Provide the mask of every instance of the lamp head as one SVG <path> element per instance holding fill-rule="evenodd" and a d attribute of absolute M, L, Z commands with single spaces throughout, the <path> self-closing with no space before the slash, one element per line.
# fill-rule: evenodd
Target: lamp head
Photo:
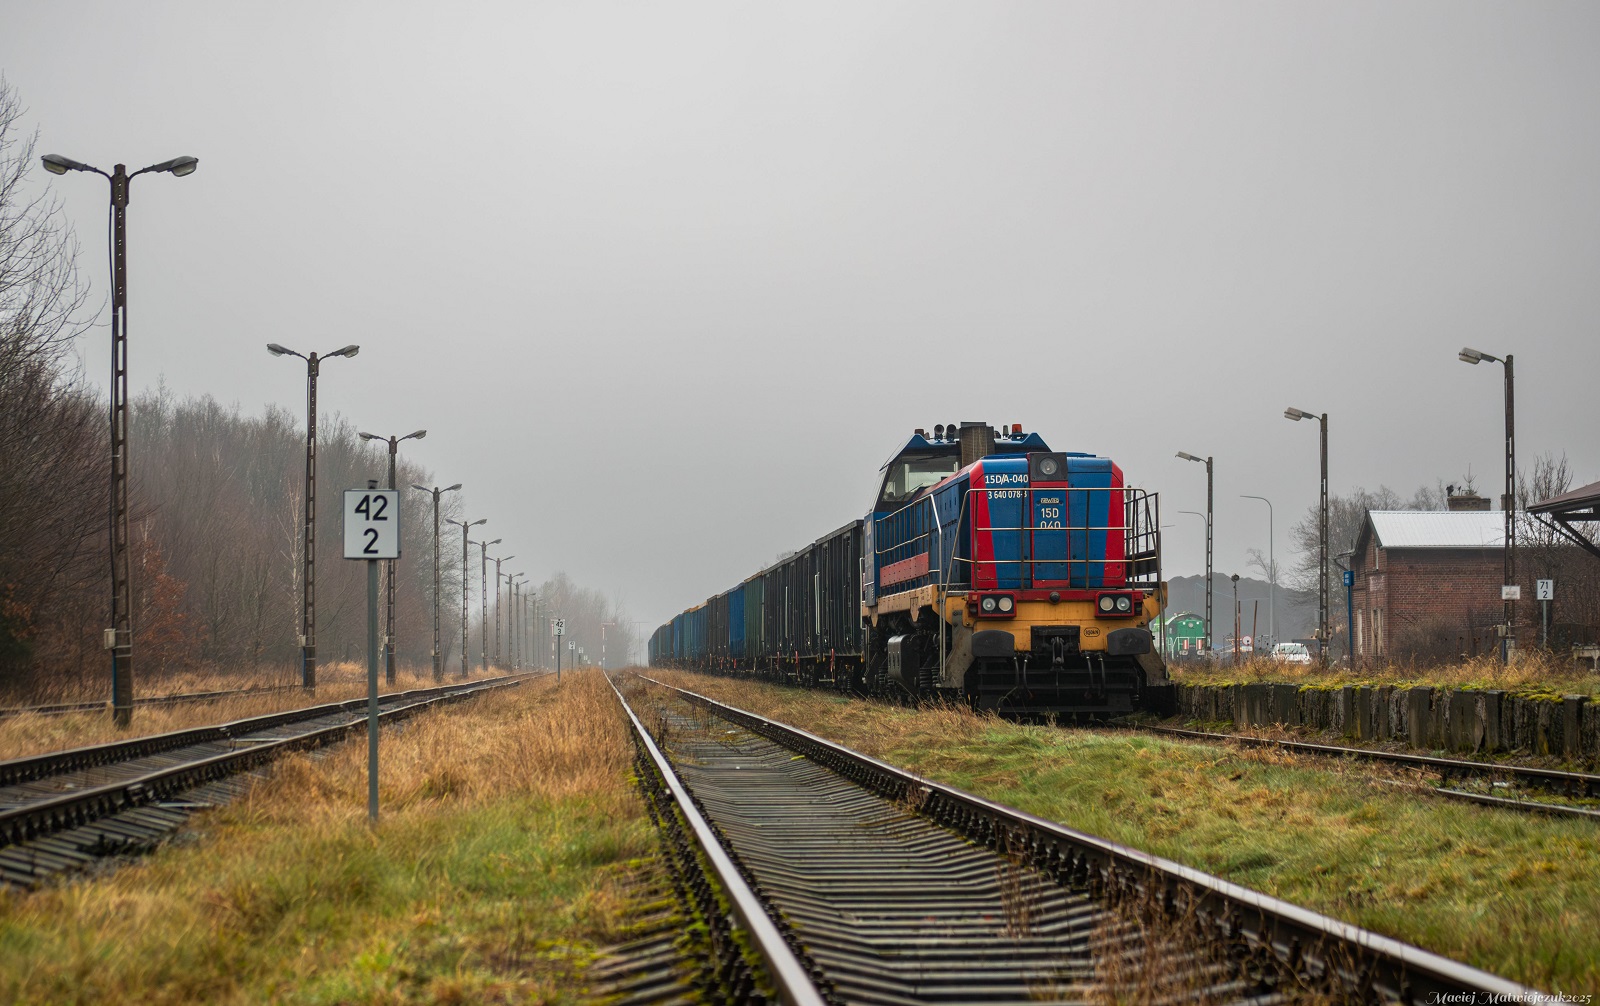
<path fill-rule="evenodd" d="M 275 343 L 269 343 L 266 347 L 271 354 L 276 356 L 287 355 L 301 355 L 294 351 Z"/>
<path fill-rule="evenodd" d="M 433 492 L 433 490 L 428 487 L 416 484 L 412 484 L 412 488 L 427 492 Z"/>
<path fill-rule="evenodd" d="M 143 169 L 144 172 L 169 172 L 176 176 L 182 177 L 192 173 L 197 169 L 198 159 L 191 156 L 181 156 Z"/>
<path fill-rule="evenodd" d="M 1306 418 L 1309 414 L 1296 408 L 1290 407 L 1285 410 L 1284 414 L 1285 418 L 1296 421 Z"/>
<path fill-rule="evenodd" d="M 58 175 L 62 175 L 69 171 L 78 171 L 95 170 L 86 164 L 57 154 L 48 154 L 41 157 L 41 161 L 44 168 L 51 173 Z"/>
<path fill-rule="evenodd" d="M 476 521 L 471 522 L 468 526 L 475 526 L 485 524 L 487 521 L 486 517 L 485 519 L 480 519 Z"/>
<path fill-rule="evenodd" d="M 1176 457 L 1186 460 L 1196 462 L 1203 462 L 1204 459 L 1185 452 L 1177 452 Z"/>
<path fill-rule="evenodd" d="M 458 483 L 444 488 L 441 492 L 445 492 L 458 490 L 462 488 L 462 484 Z"/>
<path fill-rule="evenodd" d="M 359 432 L 358 435 L 360 439 L 368 441 L 375 440 L 386 440 L 387 438 L 364 432 Z"/>
<path fill-rule="evenodd" d="M 351 344 L 326 355 L 326 357 L 355 357 L 358 353 L 360 348 L 359 345 Z"/>
<path fill-rule="evenodd" d="M 501 543 L 503 539 L 498 538 L 491 541 L 484 543 L 486 545 L 484 546 L 497 544 Z"/>
<path fill-rule="evenodd" d="M 1490 362 L 1500 362 L 1500 358 L 1464 346 L 1458 354 L 1458 359 L 1464 362 L 1475 365 L 1482 361 L 1486 360 Z"/>
<path fill-rule="evenodd" d="M 402 440 L 407 439 L 423 439 L 426 435 L 427 431 L 424 429 L 416 431 L 401 438 Z"/>

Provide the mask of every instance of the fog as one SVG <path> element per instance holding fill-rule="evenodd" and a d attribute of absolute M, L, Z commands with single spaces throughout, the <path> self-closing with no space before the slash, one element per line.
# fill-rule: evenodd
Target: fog
<path fill-rule="evenodd" d="M 266 342 L 319 353 L 359 342 L 361 356 L 323 366 L 320 404 L 375 433 L 429 432 L 404 450 L 443 484 L 464 482 L 465 505 L 540 580 L 558 570 L 617 597 L 650 627 L 867 510 L 878 467 L 913 427 L 970 420 L 1024 424 L 1056 448 L 1113 456 L 1133 483 L 1162 492 L 1169 576 L 1201 571 L 1205 504 L 1205 471 L 1174 453 L 1216 457 L 1216 567 L 1244 573 L 1247 549 L 1268 547 L 1264 495 L 1274 503 L 1281 563 L 1289 525 L 1317 500 L 1317 427 L 1282 419 L 1286 405 L 1329 414 L 1332 491 L 1475 480 L 1485 496 L 1501 492 L 1502 368 L 1457 362 L 1462 345 L 1516 358 L 1518 456 L 1566 453 L 1579 483 L 1600 479 L 1592 387 L 1600 357 L 1600 7 L 1584 3 L 1020 4 L 48 4 L 0 2 L 0 66 L 48 151 L 108 168 L 196 155 L 195 175 L 138 177 L 127 209 L 131 383 L 260 409 L 270 402 L 303 409 L 304 365 L 267 356 Z M 106 188 L 98 177 L 36 177 L 62 199 L 104 307 Z M 109 337 L 102 324 L 80 345 L 87 375 L 104 386 Z"/>

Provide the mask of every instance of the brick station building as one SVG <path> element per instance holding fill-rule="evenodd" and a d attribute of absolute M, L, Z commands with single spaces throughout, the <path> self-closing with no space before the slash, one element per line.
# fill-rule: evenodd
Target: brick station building
<path fill-rule="evenodd" d="M 1499 645 L 1496 627 L 1504 618 L 1501 588 L 1504 575 L 1504 512 L 1487 510 L 1488 499 L 1475 496 L 1452 496 L 1449 511 L 1368 511 L 1356 541 L 1352 567 L 1356 574 L 1351 596 L 1356 658 L 1442 657 L 1487 652 Z M 1524 584 L 1522 607 L 1530 603 L 1531 586 Z"/>

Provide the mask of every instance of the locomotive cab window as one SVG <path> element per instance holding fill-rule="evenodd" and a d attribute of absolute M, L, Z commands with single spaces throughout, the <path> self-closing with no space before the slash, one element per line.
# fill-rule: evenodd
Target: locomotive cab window
<path fill-rule="evenodd" d="M 909 499 L 918 489 L 936 484 L 957 471 L 959 467 L 959 456 L 954 454 L 931 455 L 910 455 L 897 458 L 888 466 L 879 503 L 896 504 Z"/>

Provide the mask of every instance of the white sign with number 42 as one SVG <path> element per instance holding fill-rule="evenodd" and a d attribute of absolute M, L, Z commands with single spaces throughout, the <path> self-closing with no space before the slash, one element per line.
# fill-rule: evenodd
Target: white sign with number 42
<path fill-rule="evenodd" d="M 399 513 L 399 494 L 397 490 L 364 489 L 344 491 L 343 525 L 344 557 L 348 559 L 398 559 L 400 554 Z"/>

